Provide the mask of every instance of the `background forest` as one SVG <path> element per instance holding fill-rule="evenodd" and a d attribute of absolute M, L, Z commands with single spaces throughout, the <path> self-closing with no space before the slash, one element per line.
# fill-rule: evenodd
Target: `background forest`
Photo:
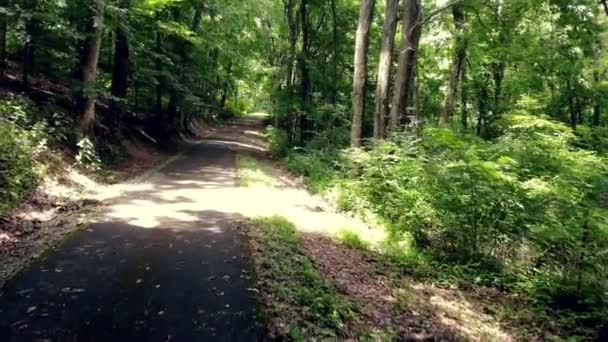
<path fill-rule="evenodd" d="M 405 271 L 457 284 L 481 284 L 528 296 L 538 310 L 556 316 L 566 331 L 589 338 L 608 329 L 608 153 L 608 3 L 594 0 L 133 0 L 0 0 L 0 58 L 2 73 L 0 113 L 0 214 L 15 206 L 48 170 L 53 158 L 50 149 L 64 150 L 83 166 L 97 171 L 122 158 L 121 140 L 136 137 L 167 148 L 190 131 L 194 119 L 218 123 L 232 116 L 263 110 L 272 114 L 268 136 L 272 152 L 285 160 L 291 171 L 304 176 L 310 187 L 333 198 L 343 210 L 351 210 L 380 222 L 390 233 L 390 240 L 378 248 L 393 256 Z"/>

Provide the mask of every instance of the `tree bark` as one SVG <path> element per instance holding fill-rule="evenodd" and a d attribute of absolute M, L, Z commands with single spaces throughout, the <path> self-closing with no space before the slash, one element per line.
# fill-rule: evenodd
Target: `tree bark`
<path fill-rule="evenodd" d="M 3 13 L 0 16 L 0 72 L 5 68 L 5 64 L 7 56 L 7 39 L 6 41 L 8 30 L 8 19 L 7 14 Z M 4 8 L 8 7 L 8 0 L 0 0 L 0 7 L 4 7 Z"/>
<path fill-rule="evenodd" d="M 96 92 L 94 89 L 96 81 L 98 64 L 102 37 L 102 25 L 104 5 L 102 0 L 95 0 L 90 5 L 91 14 L 87 25 L 86 34 L 81 57 L 81 69 L 80 79 L 84 89 L 81 96 L 80 117 L 80 126 L 82 134 L 86 136 L 92 136 L 95 119 L 95 108 Z"/>
<path fill-rule="evenodd" d="M 25 89 L 29 88 L 29 77 L 31 74 L 34 66 L 35 46 L 34 37 L 39 27 L 38 19 L 34 16 L 32 16 L 26 20 L 25 29 L 26 37 L 23 52 L 23 58 L 22 73 L 23 85 Z M 36 12 L 37 2 L 30 0 L 26 0 L 24 3 L 24 11 L 31 12 Z"/>
<path fill-rule="evenodd" d="M 29 88 L 30 65 L 34 63 L 32 63 L 32 58 L 33 52 L 32 54 L 33 47 L 32 49 L 32 44 L 28 38 L 23 49 L 23 56 L 22 75 L 22 79 L 23 85 L 25 89 Z"/>
<path fill-rule="evenodd" d="M 300 59 L 300 93 L 303 105 L 306 106 L 310 100 L 311 90 L 311 85 L 310 72 L 308 64 L 310 57 L 310 23 L 308 11 L 308 0 L 301 0 L 300 13 L 302 32 L 302 51 Z M 309 120 L 306 108 L 303 109 L 300 119 L 301 144 L 303 145 L 308 138 L 309 130 Z"/>
<path fill-rule="evenodd" d="M 595 126 L 600 126 L 601 108 L 601 96 L 598 94 L 600 81 L 600 61 L 602 49 L 601 39 L 596 33 L 594 50 L 593 63 L 593 74 L 595 86 L 595 91 L 593 113 L 591 125 Z M 606 9 L 608 12 L 608 7 Z"/>
<path fill-rule="evenodd" d="M 225 109 L 228 95 L 229 91 L 229 87 L 230 85 L 228 80 L 229 80 L 232 73 L 232 63 L 231 61 L 228 65 L 227 70 L 226 80 L 224 81 L 223 90 L 220 103 L 222 108 Z"/>
<path fill-rule="evenodd" d="M 287 65 L 287 76 L 286 83 L 288 88 L 292 88 L 294 81 L 294 67 L 296 55 L 297 37 L 298 36 L 296 19 L 294 12 L 295 4 L 295 0 L 283 0 L 284 4 L 284 11 L 288 26 L 289 30 L 288 41 L 289 39 L 289 53 Z"/>
<path fill-rule="evenodd" d="M 163 68 L 161 56 L 162 52 L 162 36 L 160 32 L 156 32 L 156 54 L 157 54 L 155 63 L 156 63 L 156 88 L 156 110 L 158 122 L 157 123 L 159 126 L 162 125 L 163 115 L 162 95 L 163 93 L 163 75 L 162 77 Z"/>
<path fill-rule="evenodd" d="M 333 60 L 332 65 L 332 95 L 331 100 L 334 107 L 337 105 L 338 97 L 338 85 L 339 81 L 338 76 L 339 45 L 338 24 L 337 11 L 336 4 L 336 0 L 331 0 L 332 23 L 333 25 L 332 31 L 333 37 Z"/>
<path fill-rule="evenodd" d="M 297 48 L 298 30 L 297 19 L 295 11 L 295 0 L 283 0 L 284 8 L 284 12 L 288 27 L 289 52 L 288 54 L 286 64 L 286 79 L 285 81 L 287 90 L 291 94 L 293 91 L 295 80 L 295 73 Z M 286 127 L 288 134 L 290 143 L 295 143 L 295 126 L 289 123 Z M 294 121 L 295 114 L 292 112 L 288 112 L 287 115 L 288 122 Z"/>
<path fill-rule="evenodd" d="M 389 102 L 391 71 L 393 59 L 395 37 L 398 19 L 399 0 L 387 0 L 385 16 L 383 27 L 382 39 L 380 55 L 378 72 L 376 94 L 376 107 L 374 121 L 374 137 L 379 139 L 385 137 L 385 131 L 386 119 L 389 113 Z"/>
<path fill-rule="evenodd" d="M 365 110 L 365 92 L 367 77 L 367 67 L 369 44 L 369 36 L 371 24 L 373 19 L 375 0 L 361 0 L 361 5 L 359 15 L 358 27 L 356 37 L 354 64 L 353 97 L 352 95 L 352 113 L 351 146 L 356 147 L 361 147 L 363 130 L 363 121 Z"/>
<path fill-rule="evenodd" d="M 468 121 L 469 117 L 468 110 L 468 89 L 467 70 L 466 59 L 463 65 L 461 75 L 461 122 L 464 129 L 468 129 Z"/>
<path fill-rule="evenodd" d="M 128 89 L 128 78 L 129 72 L 128 68 L 129 58 L 129 44 L 127 35 L 122 25 L 118 23 L 116 30 L 114 45 L 113 74 L 112 77 L 111 93 L 113 97 L 122 99 L 123 100 L 126 98 Z M 113 114 L 113 123 L 117 125 L 116 129 L 120 132 L 120 123 L 123 104 L 113 98 L 111 111 Z M 122 8 L 129 9 L 129 0 L 123 0 L 122 4 Z"/>
<path fill-rule="evenodd" d="M 605 12 L 608 17 L 608 4 L 607 0 L 601 0 L 601 2 L 605 11 Z"/>
<path fill-rule="evenodd" d="M 412 87 L 415 87 L 417 52 L 421 34 L 421 26 L 422 8 L 420 0 L 404 0 L 404 19 L 403 24 L 404 32 L 403 47 L 400 53 L 398 71 L 395 83 L 395 93 L 391 110 L 390 127 L 393 132 L 403 123 L 408 124 L 416 124 L 418 115 L 415 106 L 415 91 Z"/>
<path fill-rule="evenodd" d="M 577 122 L 577 116 L 575 102 L 574 88 L 573 87 L 570 80 L 568 80 L 566 84 L 566 89 L 568 93 L 567 98 L 568 105 L 570 116 L 570 123 L 572 127 L 572 128 L 576 128 Z"/>
<path fill-rule="evenodd" d="M 201 3 L 196 3 L 195 6 L 195 12 L 193 16 L 193 18 L 191 22 L 190 27 L 193 32 L 197 31 L 200 25 L 201 20 L 204 7 Z"/>
<path fill-rule="evenodd" d="M 454 21 L 456 32 L 454 61 L 453 59 L 451 74 L 448 86 L 444 106 L 440 118 L 440 125 L 446 128 L 449 124 L 450 118 L 453 113 L 456 101 L 459 80 L 460 80 L 466 57 L 466 48 L 467 42 L 463 34 L 463 30 L 465 22 L 464 6 L 461 4 L 457 4 L 452 7 Z"/>

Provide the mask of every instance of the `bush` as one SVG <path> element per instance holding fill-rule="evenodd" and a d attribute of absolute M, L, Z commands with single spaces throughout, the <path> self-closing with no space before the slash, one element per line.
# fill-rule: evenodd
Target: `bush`
<path fill-rule="evenodd" d="M 571 303 L 601 303 L 606 300 L 607 284 L 603 275 L 608 274 L 608 164 L 605 158 L 589 149 L 586 135 L 544 117 L 517 113 L 504 117 L 496 126 L 499 136 L 490 142 L 466 133 L 457 133 L 447 129 L 425 128 L 417 135 L 399 134 L 387 141 L 377 141 L 368 149 L 343 153 L 330 149 L 314 149 L 309 146 L 304 152 L 290 155 L 288 162 L 291 171 L 305 176 L 315 191 L 322 191 L 340 185 L 339 203 L 341 208 L 370 210 L 388 224 L 393 247 L 401 241 L 411 241 L 411 249 L 432 257 L 441 264 L 474 265 L 474 278 L 503 286 L 517 286 L 544 302 L 562 302 L 565 294 L 572 297 Z M 595 141 L 606 139 L 595 129 Z M 355 178 L 349 177 L 354 169 L 358 173 Z"/>
<path fill-rule="evenodd" d="M 287 160 L 287 165 L 289 170 L 294 173 L 304 176 L 307 184 L 313 192 L 319 193 L 338 185 L 340 179 L 343 179 L 346 174 L 346 164 L 342 155 L 337 151 L 333 150 L 327 151 L 323 151 L 311 149 L 307 149 L 291 153 Z"/>
<path fill-rule="evenodd" d="M 269 127 L 266 132 L 266 136 L 269 143 L 269 149 L 272 155 L 282 158 L 288 155 L 290 147 L 289 139 L 287 133 L 280 129 L 273 127 Z"/>
<path fill-rule="evenodd" d="M 41 109 L 36 107 L 33 103 L 26 98 L 17 96 L 0 97 L 0 215 L 2 215 L 19 203 L 22 199 L 50 169 L 57 164 L 58 156 L 49 149 L 49 141 L 57 143 L 65 143 L 74 137 L 71 131 L 71 120 L 63 113 L 51 106 L 46 106 Z"/>
<path fill-rule="evenodd" d="M 33 186 L 37 180 L 37 175 L 33 167 L 33 163 L 29 156 L 29 149 L 31 145 L 28 135 L 16 128 L 14 124 L 0 120 L 0 216 L 18 204 L 21 199 Z"/>

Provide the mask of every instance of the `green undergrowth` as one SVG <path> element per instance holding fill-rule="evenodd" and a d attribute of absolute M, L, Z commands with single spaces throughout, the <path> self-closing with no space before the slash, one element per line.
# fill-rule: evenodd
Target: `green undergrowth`
<path fill-rule="evenodd" d="M 65 127 L 71 121 L 53 105 L 47 105 L 41 108 L 37 107 L 26 98 L 18 96 L 4 95 L 0 99 L 0 216 L 18 205 L 23 199 L 38 183 L 44 177 L 57 171 L 61 163 L 61 156 L 54 147 L 59 146 L 63 143 L 68 142 L 71 138 Z"/>
<path fill-rule="evenodd" d="M 239 187 L 249 187 L 257 185 L 270 186 L 274 185 L 274 179 L 272 175 L 273 171 L 271 167 L 268 165 L 247 154 L 239 154 L 237 157 L 238 183 Z"/>
<path fill-rule="evenodd" d="M 599 331 L 608 319 L 608 284 L 605 277 L 608 270 L 608 164 L 605 153 L 606 138 L 601 129 L 579 127 L 576 132 L 564 125 L 541 116 L 513 113 L 497 124 L 495 138 L 487 141 L 469 133 L 430 127 L 422 129 L 418 134 L 402 133 L 384 141 L 373 142 L 363 150 L 344 150 L 337 147 L 291 149 L 286 158 L 289 170 L 303 177 L 314 192 L 337 192 L 335 199 L 341 209 L 358 212 L 371 212 L 383 222 L 390 237 L 380 249 L 382 253 L 408 273 L 449 286 L 488 286 L 527 297 L 536 312 L 549 315 L 570 335 L 588 338 Z M 344 242 L 358 248 L 365 248 L 367 244 L 350 232 L 342 235 Z"/>
<path fill-rule="evenodd" d="M 92 174 L 103 176 L 107 174 L 107 166 L 124 157 L 125 153 L 117 143 L 99 142 L 95 143 L 89 139 L 78 137 L 76 123 L 73 116 L 51 102 L 35 103 L 25 96 L 4 93 L 0 98 L 0 216 L 20 204 L 27 195 L 43 179 L 60 173 L 69 165 L 75 166 Z"/>
<path fill-rule="evenodd" d="M 271 334 L 278 338 L 286 338 L 296 341 L 335 339 L 345 335 L 347 328 L 347 323 L 353 314 L 353 305 L 338 295 L 334 286 L 323 279 L 309 258 L 300 250 L 300 237 L 293 224 L 284 218 L 279 216 L 254 219 L 251 235 L 252 242 L 258 252 L 253 254 L 257 259 L 260 290 L 267 302 L 265 304 L 266 315 L 270 320 Z"/>

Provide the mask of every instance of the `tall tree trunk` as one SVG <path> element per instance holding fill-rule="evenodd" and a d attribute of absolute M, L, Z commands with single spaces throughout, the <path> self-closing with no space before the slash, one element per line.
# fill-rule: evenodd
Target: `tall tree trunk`
<path fill-rule="evenodd" d="M 468 112 L 468 87 L 467 70 L 466 59 L 464 64 L 463 63 L 461 75 L 461 122 L 464 129 L 468 129 L 468 121 L 469 117 Z"/>
<path fill-rule="evenodd" d="M 375 0 L 361 0 L 361 5 L 359 15 L 358 27 L 356 35 L 356 40 L 354 62 L 354 74 L 352 104 L 352 113 L 351 146 L 356 147 L 361 146 L 363 130 L 363 122 L 365 110 L 365 92 L 367 77 L 367 67 L 370 29 L 373 18 L 374 10 Z"/>
<path fill-rule="evenodd" d="M 82 51 L 80 68 L 81 72 L 80 79 L 84 89 L 81 96 L 80 117 L 80 126 L 82 134 L 92 137 L 95 119 L 95 107 L 96 95 L 94 90 L 97 74 L 97 70 L 101 45 L 102 35 L 102 25 L 104 5 L 103 0 L 94 0 L 90 5 L 90 16 L 86 31 L 86 36 Z"/>
<path fill-rule="evenodd" d="M 505 66 L 504 62 L 501 61 L 493 64 L 494 95 L 493 114 L 498 115 L 502 113 L 502 87 L 504 78 L 504 74 Z"/>
<path fill-rule="evenodd" d="M 29 88 L 29 84 L 30 68 L 32 64 L 33 55 L 32 50 L 33 50 L 31 41 L 28 37 L 23 50 L 23 57 L 22 74 L 22 78 L 23 86 L 25 89 Z"/>
<path fill-rule="evenodd" d="M 8 30 L 8 18 L 6 13 L 1 13 L 0 16 L 0 72 L 4 69 L 6 65 L 5 64 L 7 56 L 7 39 L 6 41 Z M 0 7 L 4 7 L 4 8 L 8 7 L 8 0 L 0 0 Z"/>
<path fill-rule="evenodd" d="M 450 79 L 448 85 L 444 106 L 440 118 L 440 125 L 445 127 L 449 125 L 450 118 L 453 113 L 456 101 L 458 85 L 464 65 L 466 57 L 466 47 L 467 43 L 465 38 L 463 35 L 463 31 L 465 20 L 464 7 L 460 2 L 452 7 L 455 30 L 455 50 L 454 59 L 452 63 L 452 67 Z"/>
<path fill-rule="evenodd" d="M 231 76 L 232 72 L 232 63 L 231 61 L 228 65 L 227 70 L 226 80 L 224 81 L 222 94 L 220 102 L 221 107 L 225 110 L 228 95 L 229 91 L 229 80 Z"/>
<path fill-rule="evenodd" d="M 383 26 L 381 49 L 379 63 L 377 83 L 376 94 L 376 107 L 374 121 L 374 138 L 385 138 L 385 127 L 386 121 L 389 111 L 390 78 L 394 49 L 394 43 L 398 19 L 399 0 L 387 0 L 385 16 L 385 20 Z"/>
<path fill-rule="evenodd" d="M 488 86 L 487 88 L 488 81 L 484 79 L 483 83 L 477 84 L 478 110 L 479 111 L 477 123 L 477 135 L 481 137 L 487 134 L 488 109 L 489 105 L 487 104 L 489 103 Z"/>
<path fill-rule="evenodd" d="M 600 81 L 600 62 L 602 46 L 600 37 L 596 34 L 593 61 L 593 74 L 595 86 L 595 91 L 593 113 L 591 125 L 596 126 L 600 126 L 601 108 L 601 97 L 598 93 L 599 89 L 598 89 Z"/>
<path fill-rule="evenodd" d="M 297 17 L 295 10 L 295 4 L 296 0 L 283 0 L 284 8 L 284 14 L 287 22 L 288 28 L 289 52 L 286 61 L 286 78 L 285 83 L 289 93 L 292 94 L 295 81 L 295 73 L 297 49 L 298 31 Z M 287 120 L 288 124 L 285 125 L 288 135 L 290 143 L 294 143 L 296 134 L 295 126 L 291 123 L 295 121 L 295 113 L 291 112 L 287 112 Z"/>
<path fill-rule="evenodd" d="M 129 72 L 128 68 L 129 58 L 129 44 L 127 35 L 122 25 L 118 23 L 116 30 L 114 45 L 113 74 L 112 77 L 111 93 L 113 97 L 121 99 L 123 102 L 126 97 L 128 89 L 128 78 Z M 116 130 L 120 133 L 120 124 L 123 104 L 116 100 L 112 100 L 111 109 L 113 116 L 113 122 L 116 126 Z M 123 0 L 121 4 L 124 9 L 129 9 L 129 0 Z"/>
<path fill-rule="evenodd" d="M 391 110 L 390 127 L 394 132 L 403 122 L 407 124 L 416 124 L 417 118 L 417 112 L 415 106 L 415 96 L 410 96 L 415 93 L 415 89 L 410 88 L 415 85 L 417 52 L 421 34 L 421 25 L 422 9 L 421 0 L 404 0 L 404 19 L 403 24 L 404 32 L 403 47 L 400 53 L 398 70 L 395 82 L 395 91 Z"/>
<path fill-rule="evenodd" d="M 333 37 L 333 45 L 332 80 L 332 91 L 331 100 L 334 107 L 337 105 L 338 97 L 338 86 L 339 81 L 338 76 L 339 47 L 338 22 L 337 10 L 336 5 L 336 0 L 331 0 L 332 23 L 333 25 L 332 29 Z"/>
<path fill-rule="evenodd" d="M 300 95 L 304 106 L 300 120 L 301 145 L 303 145 L 308 138 L 309 130 L 309 122 L 307 110 L 308 110 L 307 105 L 309 103 L 311 92 L 311 85 L 310 72 L 308 64 L 310 57 L 310 23 L 308 11 L 308 0 L 301 0 L 300 15 L 302 31 L 302 51 L 300 61 L 300 73 L 301 71 L 300 80 L 301 90 Z"/>
<path fill-rule="evenodd" d="M 200 25 L 201 20 L 204 7 L 201 2 L 197 2 L 195 5 L 195 12 L 192 19 L 190 26 L 191 30 L 195 33 L 197 31 Z"/>
<path fill-rule="evenodd" d="M 568 93 L 567 97 L 568 105 L 570 116 L 570 123 L 573 128 L 576 128 L 577 122 L 577 116 L 575 102 L 574 88 L 572 85 L 570 80 L 568 80 L 566 85 L 566 89 Z"/>
<path fill-rule="evenodd" d="M 297 38 L 298 40 L 297 24 L 295 14 L 294 12 L 295 8 L 295 0 L 284 0 L 284 11 L 288 26 L 289 30 L 289 34 L 288 38 L 289 42 L 289 54 L 287 60 L 287 76 L 286 83 L 288 88 L 291 88 L 293 86 L 294 78 L 294 67 L 296 56 Z"/>
<path fill-rule="evenodd" d="M 155 63 L 156 73 L 157 73 L 156 78 L 156 112 L 158 121 L 157 124 L 162 127 L 163 121 L 163 107 L 162 103 L 163 89 L 163 68 L 161 55 L 162 53 L 162 36 L 160 32 L 156 32 L 156 44 L 155 51 L 157 55 Z"/>

